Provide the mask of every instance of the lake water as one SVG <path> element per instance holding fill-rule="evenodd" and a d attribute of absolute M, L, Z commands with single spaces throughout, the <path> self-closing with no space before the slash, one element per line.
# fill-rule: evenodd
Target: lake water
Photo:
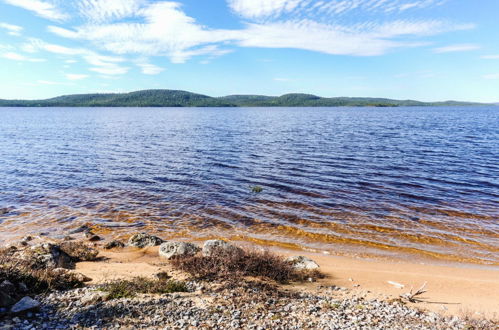
<path fill-rule="evenodd" d="M 155 232 L 164 238 L 199 239 L 218 237 L 284 247 L 315 250 L 320 252 L 429 257 L 434 259 L 499 265 L 499 107 L 459 107 L 455 108 L 114 108 L 0 108 L 0 240 L 5 242 L 19 236 L 42 233 L 57 237 L 82 224 L 92 224 L 99 233 L 117 236 L 139 231 Z M 251 192 L 252 186 L 262 186 L 262 193 Z"/>

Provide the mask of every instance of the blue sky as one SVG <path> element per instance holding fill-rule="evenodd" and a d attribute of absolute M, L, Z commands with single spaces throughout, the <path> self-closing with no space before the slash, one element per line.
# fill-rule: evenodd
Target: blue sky
<path fill-rule="evenodd" d="M 278 95 L 290 92 L 302 92 L 325 96 L 367 96 L 426 100 L 467 100 L 499 103 L 499 1 L 437 0 L 192 0 L 166 1 L 132 0 L 0 0 L 0 98 L 45 98 L 65 94 L 96 92 L 123 92 L 153 88 L 180 89 L 216 96 L 232 94 L 255 94 Z"/>

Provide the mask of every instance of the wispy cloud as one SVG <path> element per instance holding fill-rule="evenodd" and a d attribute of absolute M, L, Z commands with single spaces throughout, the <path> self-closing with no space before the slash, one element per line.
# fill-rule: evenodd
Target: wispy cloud
<path fill-rule="evenodd" d="M 142 62 L 138 62 L 137 65 L 141 70 L 142 73 L 148 75 L 155 75 L 159 74 L 164 71 L 164 68 L 154 65 L 150 63 Z"/>
<path fill-rule="evenodd" d="M 3 0 L 5 3 L 25 9 L 33 12 L 37 15 L 44 18 L 55 21 L 61 21 L 67 19 L 69 16 L 61 11 L 54 3 L 46 1 L 38 0 Z"/>
<path fill-rule="evenodd" d="M 0 57 L 10 60 L 16 61 L 29 62 L 44 62 L 45 60 L 46 59 L 34 58 L 28 57 L 24 55 L 14 52 L 8 52 L 0 54 Z"/>
<path fill-rule="evenodd" d="M 16 25 L 0 22 L 0 29 L 8 30 L 7 31 L 7 32 L 9 35 L 16 36 L 20 36 L 23 29 L 23 27 Z"/>
<path fill-rule="evenodd" d="M 434 50 L 435 53 L 441 53 L 460 52 L 471 51 L 475 50 L 480 49 L 480 45 L 470 44 L 459 44 L 455 45 L 452 45 L 436 48 Z"/>
<path fill-rule="evenodd" d="M 491 80 L 495 80 L 499 79 L 499 73 L 494 73 L 496 74 L 489 74 L 483 75 L 483 78 L 486 79 Z"/>
<path fill-rule="evenodd" d="M 235 13 L 244 17 L 253 19 L 257 18 L 273 16 L 278 16 L 286 12 L 289 12 L 297 8 L 299 5 L 310 1 L 300 0 L 228 0 L 228 5 Z"/>
<path fill-rule="evenodd" d="M 147 2 L 144 0 L 81 0 L 77 2 L 78 10 L 81 16 L 93 22 L 101 22 L 113 20 L 118 20 L 122 18 L 133 16 Z"/>
<path fill-rule="evenodd" d="M 39 39 L 30 39 L 23 47 L 24 51 L 32 52 L 43 51 L 60 55 L 71 56 L 79 56 L 91 66 L 90 70 L 96 72 L 108 75 L 118 75 L 127 73 L 130 68 L 119 65 L 119 63 L 125 62 L 125 59 L 121 57 L 103 55 L 96 53 L 96 52 L 81 48 L 72 48 L 45 42 Z M 75 59 L 69 59 L 70 63 L 74 63 Z"/>
<path fill-rule="evenodd" d="M 482 59 L 495 60 L 499 60 L 499 55 L 485 55 L 481 56 Z"/>

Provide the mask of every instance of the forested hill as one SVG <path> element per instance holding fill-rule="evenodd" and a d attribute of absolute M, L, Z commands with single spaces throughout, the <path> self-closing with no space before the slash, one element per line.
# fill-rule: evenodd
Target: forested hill
<path fill-rule="evenodd" d="M 42 100 L 0 100 L 0 106 L 8 107 L 325 107 L 348 106 L 372 106 L 383 107 L 406 106 L 449 106 L 482 105 L 478 103 L 449 101 L 428 103 L 410 100 L 395 100 L 380 98 L 356 98 L 342 97 L 326 98 L 308 94 L 288 94 L 280 96 L 244 95 L 234 95 L 222 97 L 213 97 L 184 91 L 170 90 L 145 90 L 127 93 L 90 94 L 68 95 Z"/>

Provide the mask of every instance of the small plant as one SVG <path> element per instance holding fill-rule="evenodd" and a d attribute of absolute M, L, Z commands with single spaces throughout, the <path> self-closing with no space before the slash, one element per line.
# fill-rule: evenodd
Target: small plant
<path fill-rule="evenodd" d="M 113 299 L 130 298 L 134 297 L 138 294 L 162 294 L 180 292 L 188 292 L 188 288 L 184 282 L 172 280 L 153 280 L 141 277 L 138 277 L 130 280 L 117 280 L 106 283 L 100 288 L 100 291 L 108 292 L 108 298 Z"/>
<path fill-rule="evenodd" d="M 252 193 L 260 193 L 264 190 L 263 189 L 261 186 L 255 185 L 257 186 L 250 186 L 250 189 Z"/>
<path fill-rule="evenodd" d="M 234 249 L 229 251 L 220 250 L 210 256 L 204 256 L 198 255 L 190 257 L 173 259 L 171 262 L 176 269 L 189 273 L 193 277 L 201 279 L 208 279 L 217 278 L 227 280 L 237 281 L 246 276 L 268 279 L 281 283 L 287 283 L 291 281 L 306 281 L 310 278 L 316 279 L 323 276 L 319 271 L 307 271 L 297 270 L 281 256 L 272 253 L 268 251 Z"/>

